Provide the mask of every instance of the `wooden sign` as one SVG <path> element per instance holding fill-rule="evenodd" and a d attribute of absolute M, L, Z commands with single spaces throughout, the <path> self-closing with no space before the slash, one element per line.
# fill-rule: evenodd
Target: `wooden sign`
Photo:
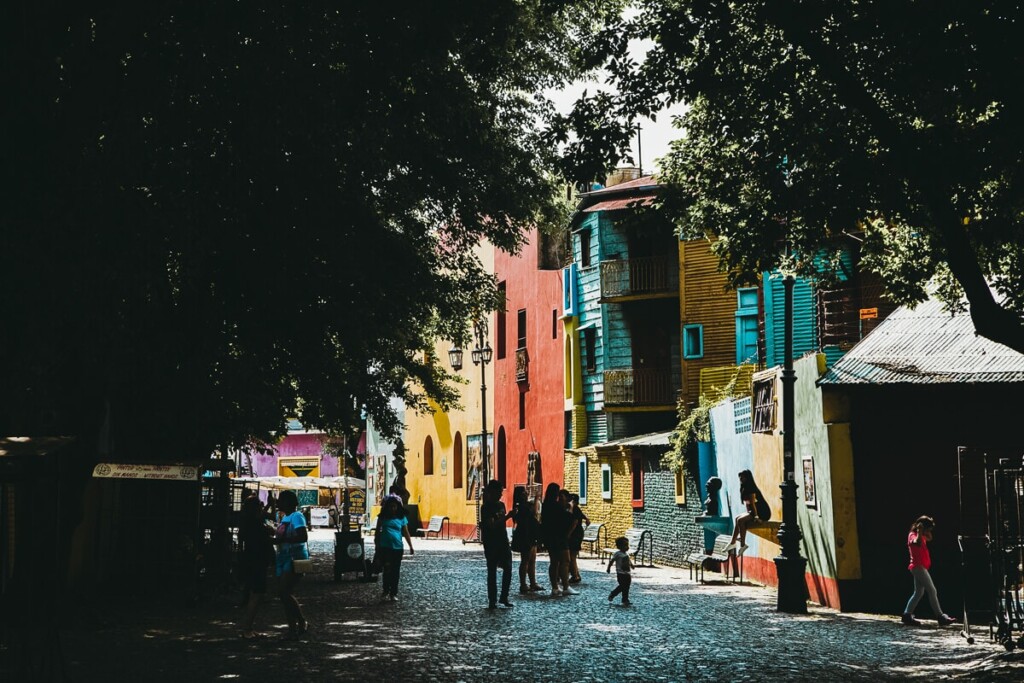
<path fill-rule="evenodd" d="M 876 319 L 878 316 L 878 308 L 863 308 L 859 310 L 859 316 L 861 320 L 870 319 Z"/>
<path fill-rule="evenodd" d="M 92 477 L 99 478 L 122 479 L 140 479 L 174 481 L 189 481 L 198 482 L 198 470 L 195 466 L 177 465 L 102 463 L 95 465 Z"/>

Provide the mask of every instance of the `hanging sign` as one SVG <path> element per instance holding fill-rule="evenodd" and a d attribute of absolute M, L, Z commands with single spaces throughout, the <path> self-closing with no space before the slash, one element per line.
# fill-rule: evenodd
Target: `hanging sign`
<path fill-rule="evenodd" d="M 198 481 L 198 470 L 195 466 L 178 465 L 100 463 L 95 466 L 93 472 L 93 478 L 162 480 L 171 481 Z"/>
<path fill-rule="evenodd" d="M 285 457 L 281 456 L 278 461 L 279 471 L 279 476 L 291 477 L 320 476 L 320 460 L 319 456 L 303 456 L 297 457 L 293 456 Z"/>
<path fill-rule="evenodd" d="M 366 502 L 365 492 L 359 490 L 349 490 L 349 510 L 350 514 L 365 514 Z"/>

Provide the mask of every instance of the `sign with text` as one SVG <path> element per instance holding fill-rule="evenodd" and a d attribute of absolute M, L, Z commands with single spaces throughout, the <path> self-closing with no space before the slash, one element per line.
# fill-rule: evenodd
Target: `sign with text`
<path fill-rule="evenodd" d="M 859 311 L 859 316 L 861 320 L 870 319 L 876 319 L 878 316 L 878 308 L 860 308 Z"/>
<path fill-rule="evenodd" d="M 93 478 L 130 479 L 137 479 L 197 482 L 199 473 L 197 467 L 184 465 L 101 463 L 95 466 L 93 472 Z"/>

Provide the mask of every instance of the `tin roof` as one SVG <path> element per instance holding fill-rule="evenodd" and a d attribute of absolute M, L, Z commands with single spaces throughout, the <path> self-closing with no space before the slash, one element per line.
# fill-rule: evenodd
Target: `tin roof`
<path fill-rule="evenodd" d="M 626 437 L 593 445 L 595 448 L 622 447 L 669 447 L 672 431 L 667 431 Z"/>
<path fill-rule="evenodd" d="M 593 197 L 599 195 L 604 195 L 631 191 L 650 190 L 656 188 L 658 184 L 657 180 L 651 175 L 647 175 L 634 180 L 624 182 L 585 193 L 581 193 L 580 197 Z"/>
<path fill-rule="evenodd" d="M 626 209 L 632 205 L 645 206 L 653 204 L 654 198 L 653 194 L 644 196 L 602 201 L 582 209 L 582 212 L 589 212 L 608 211 Z"/>
<path fill-rule="evenodd" d="M 1004 383 L 1024 383 L 1024 355 L 976 334 L 969 314 L 953 315 L 945 311 L 939 301 L 931 299 L 913 309 L 903 306 L 895 311 L 844 356 L 818 381 L 818 385 L 881 385 L 904 384 Z"/>

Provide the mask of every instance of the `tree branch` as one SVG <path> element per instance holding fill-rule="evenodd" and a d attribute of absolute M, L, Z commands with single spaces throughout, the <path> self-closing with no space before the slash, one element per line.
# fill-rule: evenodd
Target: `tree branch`
<path fill-rule="evenodd" d="M 784 3 L 766 2 L 766 18 L 776 25 L 788 40 L 802 49 L 818 66 L 824 78 L 833 83 L 850 108 L 860 113 L 873 128 L 880 142 L 889 149 L 893 168 L 919 196 L 932 217 L 934 233 L 942 245 L 946 263 L 963 288 L 970 306 L 971 317 L 978 334 L 1024 354 L 1024 320 L 996 302 L 977 258 L 975 250 L 949 199 L 950 193 L 932 183 L 922 182 L 915 170 L 931 166 L 900 127 L 845 66 L 834 49 L 810 29 L 811 24 L 824 25 L 824 17 L 819 5 L 797 1 Z"/>

